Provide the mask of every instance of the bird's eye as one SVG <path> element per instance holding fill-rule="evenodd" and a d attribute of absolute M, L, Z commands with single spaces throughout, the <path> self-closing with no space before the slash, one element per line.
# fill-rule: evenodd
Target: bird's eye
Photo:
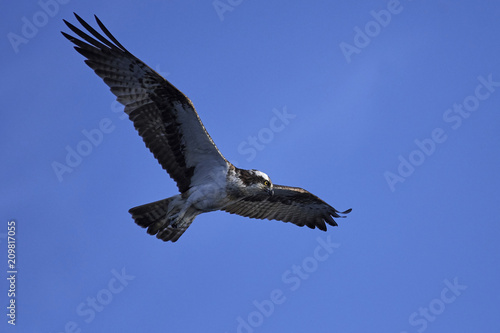
<path fill-rule="evenodd" d="M 264 183 L 265 186 L 269 186 L 269 181 L 265 180 Z"/>

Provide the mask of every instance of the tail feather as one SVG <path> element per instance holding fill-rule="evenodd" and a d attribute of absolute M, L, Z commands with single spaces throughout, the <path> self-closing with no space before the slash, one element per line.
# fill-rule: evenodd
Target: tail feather
<path fill-rule="evenodd" d="M 194 217 L 177 218 L 177 213 L 179 212 L 171 207 L 169 212 L 169 205 L 174 197 L 165 199 L 132 208 L 129 211 L 136 223 L 140 226 L 147 229 L 147 233 L 151 235 L 156 235 L 156 237 L 165 241 L 170 241 L 174 242 L 178 240 L 194 219 Z"/>

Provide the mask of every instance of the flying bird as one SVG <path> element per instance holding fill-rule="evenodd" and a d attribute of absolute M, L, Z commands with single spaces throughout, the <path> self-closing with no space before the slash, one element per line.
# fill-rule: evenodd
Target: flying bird
<path fill-rule="evenodd" d="M 313 194 L 301 188 L 273 184 L 268 175 L 258 170 L 248 170 L 237 168 L 223 156 L 206 130 L 190 99 L 169 82 L 122 46 L 95 15 L 96 21 L 105 37 L 76 14 L 76 18 L 86 32 L 63 20 L 69 29 L 81 39 L 60 32 L 75 45 L 75 49 L 86 58 L 85 62 L 107 84 L 119 103 L 123 104 L 125 112 L 149 149 L 162 167 L 176 183 L 180 193 L 165 199 L 132 208 L 128 211 L 138 225 L 147 229 L 147 233 L 165 241 L 176 242 L 199 214 L 219 210 L 251 218 L 277 220 L 326 231 L 326 224 L 338 226 L 333 218 L 345 217 L 352 209 L 340 212 Z"/>

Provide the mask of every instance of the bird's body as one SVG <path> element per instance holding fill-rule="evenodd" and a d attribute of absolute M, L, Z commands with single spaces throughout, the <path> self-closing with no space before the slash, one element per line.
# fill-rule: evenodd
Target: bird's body
<path fill-rule="evenodd" d="M 191 101 L 170 83 L 123 47 L 96 17 L 96 21 L 107 38 L 103 36 L 75 14 L 78 20 L 91 36 L 65 21 L 68 27 L 83 40 L 75 38 L 63 32 L 64 36 L 76 45 L 75 49 L 87 58 L 86 62 L 104 81 L 125 107 L 125 111 L 147 146 L 161 165 L 176 182 L 180 193 L 169 198 L 129 209 L 132 216 L 138 225 L 147 228 L 148 233 L 154 235 L 163 240 L 175 242 L 189 226 L 197 215 L 207 212 L 221 210 L 248 217 L 262 219 L 274 219 L 293 223 L 297 225 L 326 230 L 325 222 L 331 225 L 337 225 L 332 217 L 342 217 L 351 210 L 340 212 L 309 192 L 300 188 L 272 184 L 270 178 L 261 171 L 239 169 L 225 159 L 216 146 L 203 125 Z"/>

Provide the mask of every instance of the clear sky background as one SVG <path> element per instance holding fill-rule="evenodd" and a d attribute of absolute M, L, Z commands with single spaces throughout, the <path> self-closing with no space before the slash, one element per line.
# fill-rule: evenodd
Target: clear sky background
<path fill-rule="evenodd" d="M 9 2 L 0 12 L 2 66 L 1 94 L 0 251 L 0 332 L 408 332 L 499 332 L 500 226 L 500 39 L 500 6 L 497 1 L 294 1 L 231 0 L 211 1 L 40 1 Z M 178 189 L 149 152 L 105 84 L 83 62 L 83 58 L 58 31 L 67 30 L 61 19 L 75 23 L 74 11 L 96 27 L 92 14 L 97 14 L 118 40 L 192 99 L 209 133 L 227 158 L 243 168 L 261 170 L 269 174 L 274 183 L 304 187 L 340 210 L 354 208 L 351 214 L 325 233 L 275 221 L 253 220 L 221 212 L 200 215 L 177 243 L 162 243 L 134 224 L 127 209 L 176 194 Z M 16 221 L 16 326 L 8 325 L 7 223 Z M 84 135 L 98 128 L 103 138 L 92 143 Z M 53 163 L 65 164 L 71 171 L 56 175 Z M 86 155 L 72 158 L 67 162 L 69 151 L 79 151 Z M 290 118 L 277 120 L 275 115 L 286 111 Z"/>

